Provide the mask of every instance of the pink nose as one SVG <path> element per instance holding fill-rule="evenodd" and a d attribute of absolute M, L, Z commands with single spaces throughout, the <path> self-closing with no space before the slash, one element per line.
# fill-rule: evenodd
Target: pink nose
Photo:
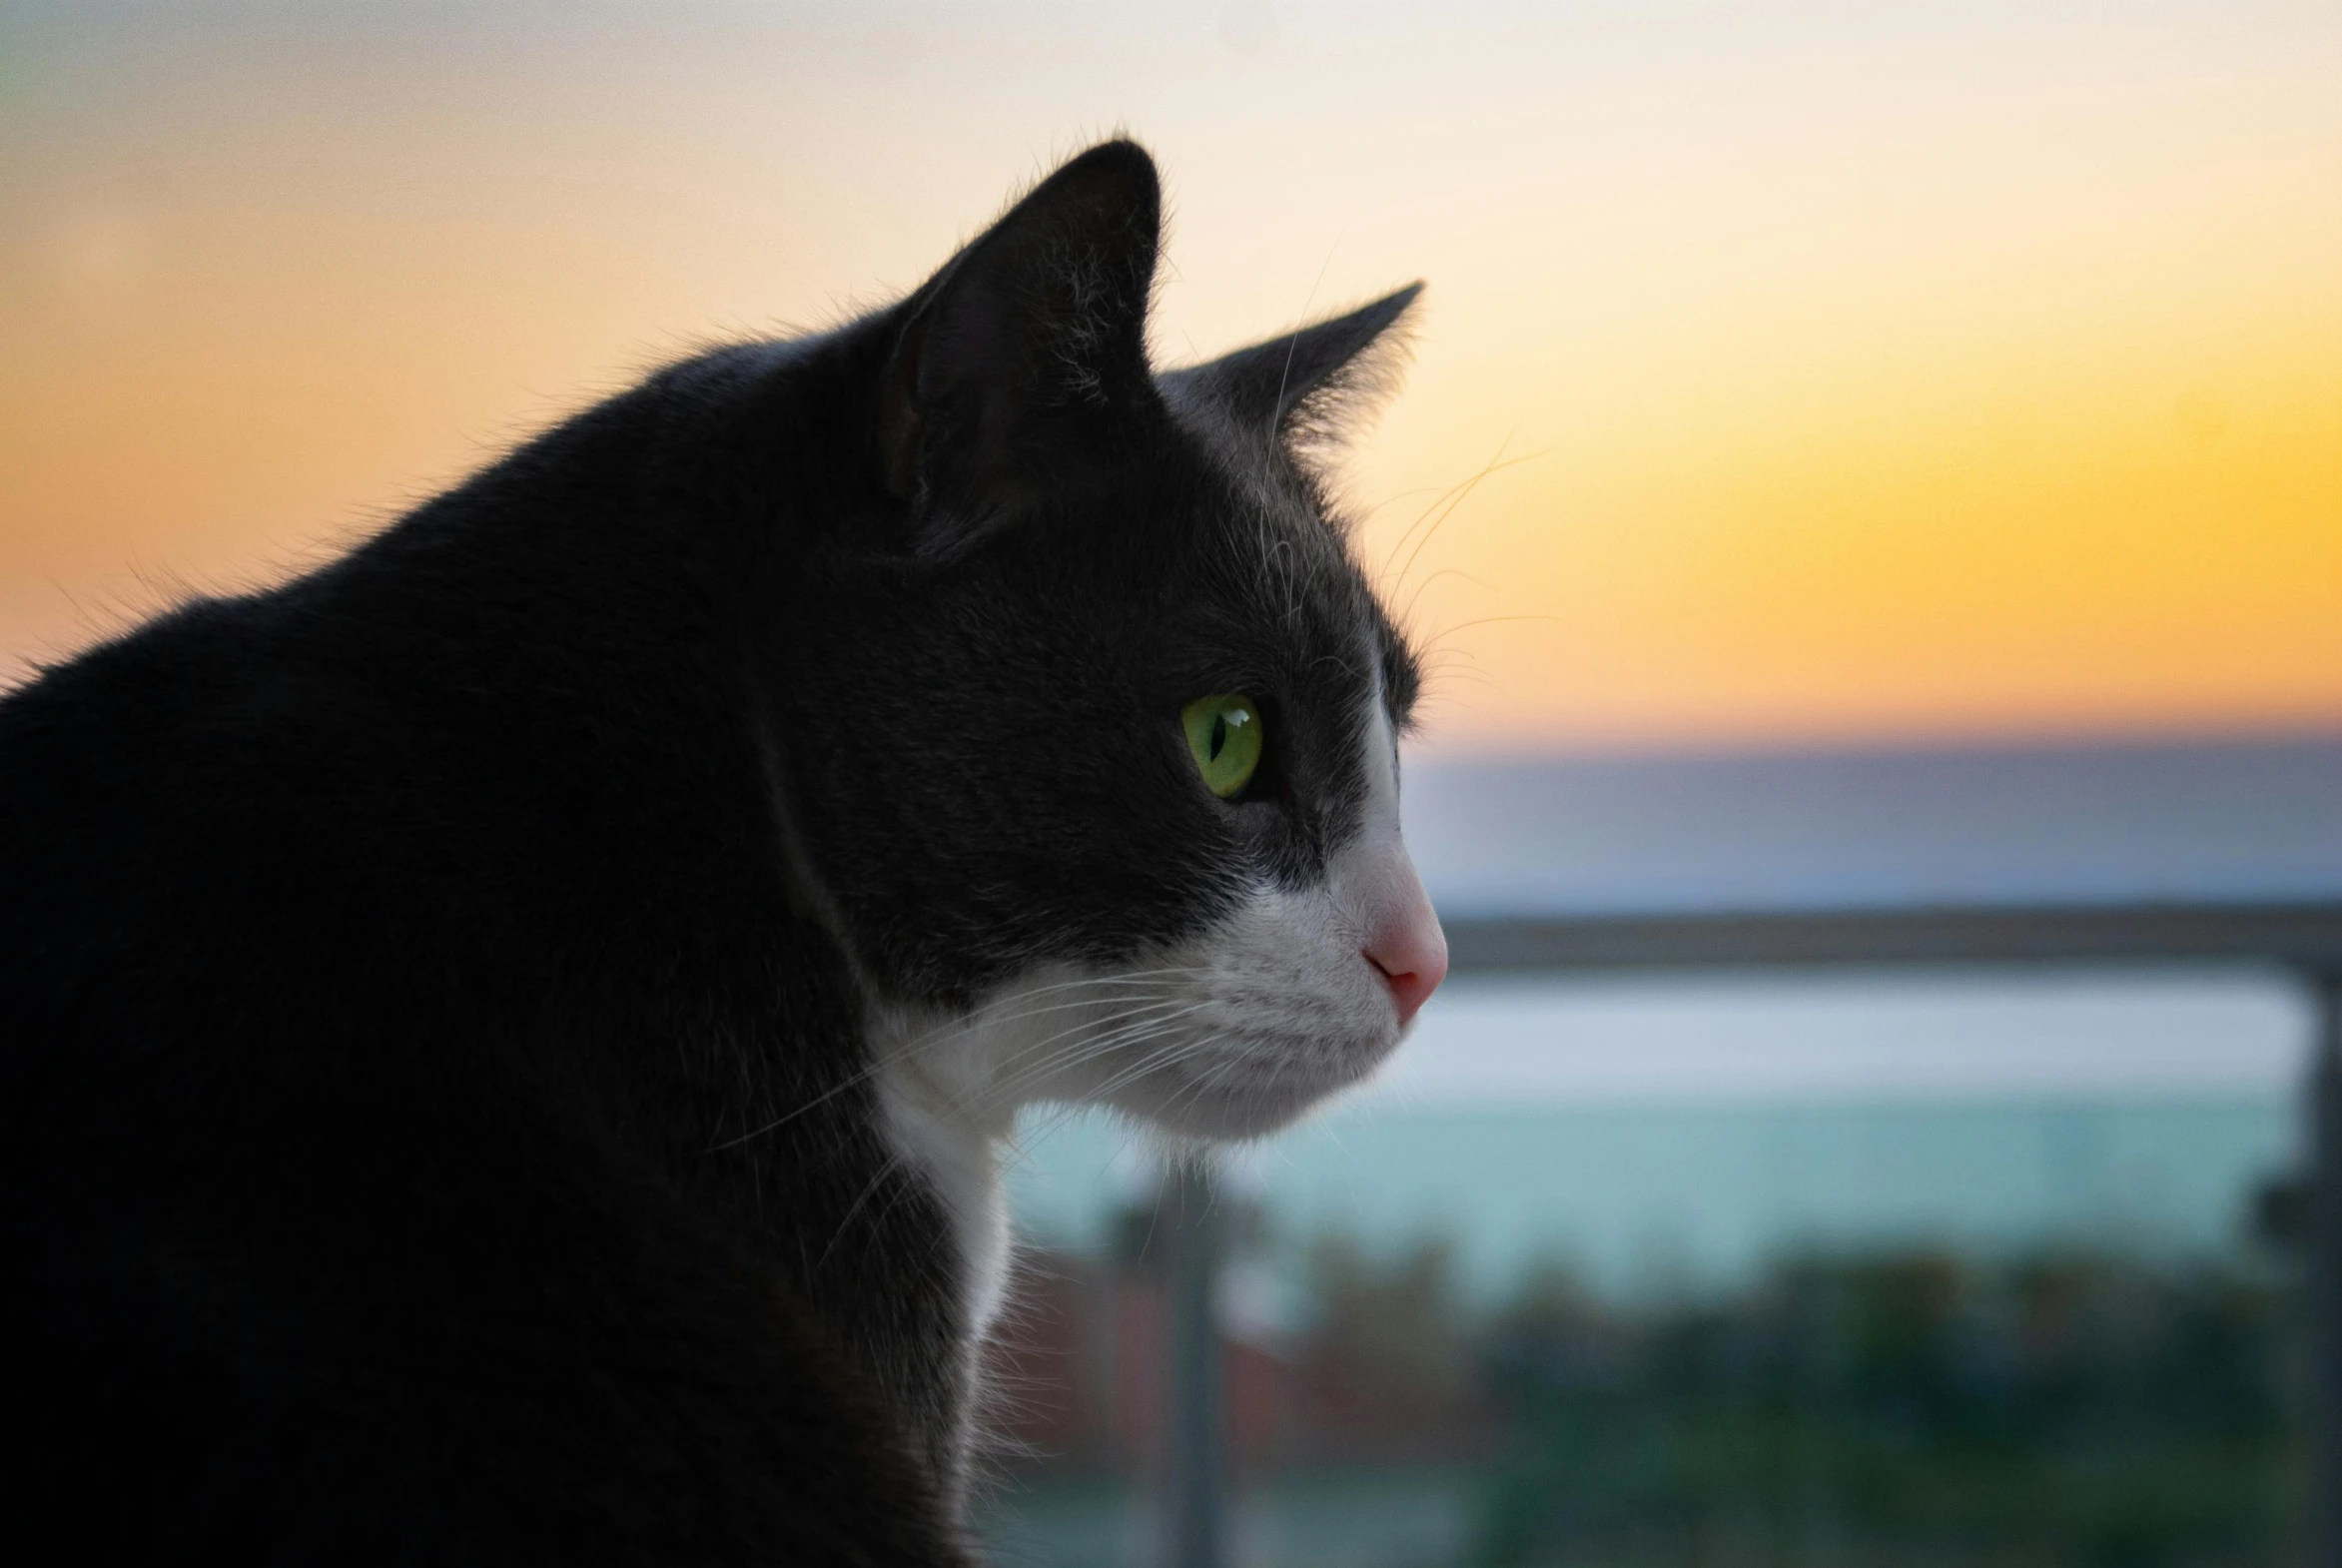
<path fill-rule="evenodd" d="M 1444 934 L 1427 900 L 1418 898 L 1404 915 L 1389 921 L 1376 931 L 1364 950 L 1364 957 L 1380 972 L 1389 989 L 1402 1027 L 1409 1023 L 1446 976 L 1448 964 Z"/>

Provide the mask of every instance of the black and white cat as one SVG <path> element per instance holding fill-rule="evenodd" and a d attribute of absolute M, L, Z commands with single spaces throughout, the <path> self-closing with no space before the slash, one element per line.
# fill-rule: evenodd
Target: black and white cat
<path fill-rule="evenodd" d="M 1021 1105 L 1102 1103 L 1179 1137 L 1264 1135 L 1376 1067 L 1445 970 L 1443 939 L 1399 837 L 1395 740 L 1416 698 L 1417 665 L 1353 562 L 1307 456 L 1375 374 L 1415 289 L 1197 368 L 1154 373 L 1144 341 L 1161 225 L 1154 165 L 1121 141 L 1067 163 L 907 300 L 822 335 L 706 353 L 566 421 L 332 564 L 265 594 L 195 601 L 42 675 L 0 704 L 0 1194 L 15 1533 L 74 1541 L 77 1557 L 615 1562 L 959 1563 L 973 1358 L 1001 1295 L 1009 1233 L 996 1167 Z"/>

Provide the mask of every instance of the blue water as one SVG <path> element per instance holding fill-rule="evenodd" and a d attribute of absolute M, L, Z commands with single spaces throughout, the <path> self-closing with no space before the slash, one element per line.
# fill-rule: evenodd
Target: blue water
<path fill-rule="evenodd" d="M 1460 986 L 1431 1012 L 1384 1086 L 1231 1161 L 1230 1186 L 1262 1204 L 1270 1258 L 1290 1262 L 1311 1235 L 1338 1229 L 1385 1253 L 1436 1238 L 1451 1247 L 1460 1286 L 1482 1301 L 1500 1297 L 1536 1264 L 1561 1261 L 1603 1292 L 1629 1296 L 1726 1288 L 1798 1247 L 1940 1244 L 1985 1253 L 2075 1242 L 2160 1255 L 2218 1253 L 2239 1245 L 2256 1191 L 2295 1163 L 2309 1018 L 2301 995 L 2280 978 L 2248 973 L 2080 974 L 2059 976 L 1872 977 L 1834 981 Z M 1037 1117 L 1011 1185 L 1022 1228 L 1040 1242 L 1096 1245 L 1112 1212 L 1147 1187 L 1150 1145 L 1107 1117 Z"/>
<path fill-rule="evenodd" d="M 1947 1105 L 1859 1104 L 1398 1111 L 1316 1125 L 1271 1147 L 1239 1184 L 1258 1192 L 1275 1242 L 1338 1228 L 1385 1252 L 1437 1237 L 1452 1245 L 1461 1280 L 1474 1296 L 1498 1297 L 1536 1262 L 1562 1261 L 1607 1291 L 1628 1295 L 1726 1286 L 1797 1246 L 1939 1241 L 1983 1253 L 2071 1240 L 2159 1254 L 2219 1252 L 2235 1244 L 2257 1185 L 2288 1169 L 2295 1147 L 2295 1111 L 2286 1096 L 2231 1096 L 2201 1100 L 2070 1100 Z M 1113 1202 L 1134 1192 L 1131 1134 L 1096 1116 L 1064 1126 L 1036 1144 L 1014 1177 L 1015 1202 L 1027 1235 L 1059 1244 L 1094 1245 Z"/>

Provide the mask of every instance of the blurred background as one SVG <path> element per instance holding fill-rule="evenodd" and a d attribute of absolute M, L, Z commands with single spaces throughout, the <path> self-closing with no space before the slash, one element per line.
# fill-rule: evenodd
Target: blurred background
<path fill-rule="evenodd" d="M 1221 1560 L 1277 1564 L 2283 1564 L 2302 1555 L 2313 1339 L 2300 1287 L 2317 986 L 2251 941 L 2104 947 L 2083 964 L 1911 948 L 1897 964 L 1581 963 L 1588 935 L 1841 914 L 1888 924 L 1947 910 L 2023 914 L 2328 912 L 2342 897 L 2342 9 L 2319 3 L 1065 4 L 0 4 L 0 680 L 11 681 L 186 592 L 263 582 L 322 558 L 530 431 L 705 340 L 822 326 L 916 284 L 1027 179 L 1109 130 L 1138 134 L 1164 163 L 1173 220 L 1155 348 L 1165 364 L 1210 355 L 1420 276 L 1431 283 L 1408 384 L 1345 469 L 1361 552 L 1435 671 L 1407 774 L 1409 834 L 1435 899 L 1460 934 L 1541 930 L 1530 961 L 1461 966 L 1386 1079 L 1298 1131 L 1223 1162 L 1206 1201 Z M 1178 1250 L 1156 1152 L 1113 1123 L 1040 1112 L 1023 1132 L 1013 1172 L 1028 1250 L 1000 1373 L 987 1528 L 1004 1563 L 1165 1563 L 1174 1496 Z"/>

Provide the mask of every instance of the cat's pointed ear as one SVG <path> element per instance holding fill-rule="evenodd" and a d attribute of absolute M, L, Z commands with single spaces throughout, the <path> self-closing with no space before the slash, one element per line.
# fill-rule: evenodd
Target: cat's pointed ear
<path fill-rule="evenodd" d="M 926 554 L 948 554 L 1016 516 L 1048 475 L 1064 471 L 1100 423 L 1139 396 L 1153 397 L 1144 335 L 1162 229 L 1160 188 L 1153 160 L 1137 145 L 1119 139 L 1090 149 L 1051 174 L 912 297 L 883 384 L 878 446 L 885 488 L 913 508 L 913 547 Z"/>
<path fill-rule="evenodd" d="M 1406 316 L 1423 292 L 1419 281 L 1370 304 L 1200 365 L 1165 375 L 1163 384 L 1175 402 L 1207 406 L 1239 428 L 1275 441 L 1338 436 L 1343 415 L 1389 387 Z"/>

